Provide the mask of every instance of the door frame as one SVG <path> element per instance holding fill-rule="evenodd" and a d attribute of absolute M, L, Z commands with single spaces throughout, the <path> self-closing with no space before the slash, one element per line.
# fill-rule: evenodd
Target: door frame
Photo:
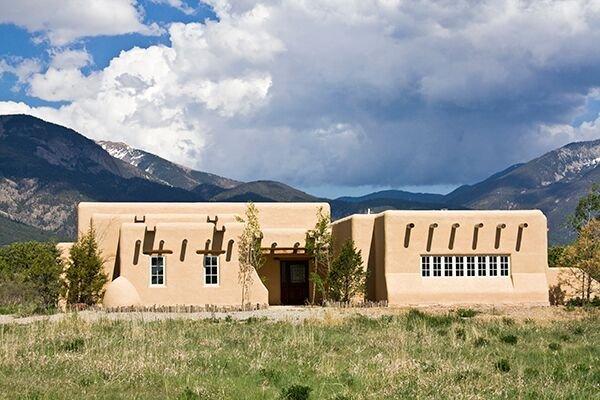
<path fill-rule="evenodd" d="M 310 259 L 291 260 L 287 260 L 283 259 L 280 262 L 280 301 L 282 305 L 303 305 L 309 299 L 310 293 L 309 277 Z M 290 264 L 303 264 L 305 267 L 305 280 L 304 285 L 305 299 L 300 303 L 290 303 L 287 297 L 287 292 L 284 288 L 284 285 L 290 285 L 284 281 L 287 279 L 285 275 L 289 275 L 289 269 L 287 266 Z"/>

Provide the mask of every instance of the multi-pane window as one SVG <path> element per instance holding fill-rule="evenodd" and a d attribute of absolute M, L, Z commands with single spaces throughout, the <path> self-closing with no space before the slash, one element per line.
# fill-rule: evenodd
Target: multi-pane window
<path fill-rule="evenodd" d="M 486 276 L 486 256 L 478 256 L 478 276 Z"/>
<path fill-rule="evenodd" d="M 453 257 L 451 256 L 444 256 L 444 276 L 452 276 L 453 274 Z"/>
<path fill-rule="evenodd" d="M 466 257 L 467 261 L 466 260 L 467 268 L 467 276 L 475 276 L 475 257 L 473 256 L 470 256 Z"/>
<path fill-rule="evenodd" d="M 499 257 L 491 255 L 493 256 L 489 256 L 489 275 L 492 276 L 497 276 L 498 274 L 498 265 L 497 261 L 498 258 Z"/>
<path fill-rule="evenodd" d="M 487 277 L 510 276 L 510 257 L 507 255 L 469 255 L 465 256 L 435 255 L 430 256 L 421 256 L 421 275 L 424 277 L 442 277 L 450 277 L 454 276 L 459 277 Z"/>
<path fill-rule="evenodd" d="M 421 257 L 421 268 L 422 276 L 425 277 L 429 277 L 430 275 L 430 257 L 426 256 L 425 257 Z"/>
<path fill-rule="evenodd" d="M 163 286 L 165 283 L 165 256 L 151 256 L 150 273 L 150 286 Z"/>
<path fill-rule="evenodd" d="M 218 260 L 219 262 L 218 256 L 208 255 L 204 257 L 204 267 L 205 285 L 219 285 L 219 273 L 218 268 L 219 270 Z"/>
<path fill-rule="evenodd" d="M 439 256 L 434 256 L 433 259 L 433 276 L 437 276 L 437 277 L 441 276 L 441 257 Z"/>
<path fill-rule="evenodd" d="M 455 259 L 455 275 L 460 277 L 464 276 L 464 257 L 462 256 L 456 256 Z"/>
<path fill-rule="evenodd" d="M 500 275 L 503 276 L 508 276 L 509 274 L 509 257 L 507 256 L 500 256 Z"/>

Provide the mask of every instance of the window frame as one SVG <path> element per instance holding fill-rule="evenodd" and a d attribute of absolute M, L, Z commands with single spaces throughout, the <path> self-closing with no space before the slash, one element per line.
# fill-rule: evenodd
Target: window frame
<path fill-rule="evenodd" d="M 420 268 L 420 274 L 422 278 L 491 278 L 503 278 L 510 277 L 511 273 L 511 254 L 468 254 L 456 255 L 444 254 L 422 255 L 420 256 L 421 263 Z"/>
<path fill-rule="evenodd" d="M 442 256 L 432 256 L 432 276 L 435 277 L 442 277 Z"/>
<path fill-rule="evenodd" d="M 447 256 L 443 256 L 443 276 L 446 277 L 452 277 L 454 276 L 453 272 L 454 266 L 454 258 L 455 257 L 446 255 Z"/>
<path fill-rule="evenodd" d="M 149 272 L 149 286 L 154 288 L 159 287 L 166 287 L 166 257 L 163 255 L 150 255 Z M 153 260 L 158 259 L 162 260 L 162 274 L 154 274 L 152 270 L 153 266 Z M 155 275 L 157 278 L 162 275 L 162 283 L 153 283 L 152 280 Z"/>
<path fill-rule="evenodd" d="M 218 255 L 204 255 L 203 260 L 203 285 L 206 287 L 218 287 L 220 284 L 220 259 Z M 216 264 L 210 264 L 208 267 L 206 263 L 207 259 L 211 259 L 216 260 Z M 216 277 L 216 283 L 211 283 L 213 282 L 208 283 L 206 279 L 210 277 Z M 211 272 L 207 273 L 207 268 L 216 268 L 216 273 Z"/>
<path fill-rule="evenodd" d="M 454 276 L 457 277 L 465 277 L 465 256 L 459 255 L 461 256 L 455 256 L 455 262 L 454 264 L 455 268 L 455 272 Z"/>
<path fill-rule="evenodd" d="M 506 255 L 500 255 L 499 266 L 499 276 L 502 277 L 510 277 L 511 273 L 511 269 L 510 256 Z M 504 273 L 504 270 L 506 270 L 506 273 Z M 506 268 L 503 267 L 506 266 Z"/>
<path fill-rule="evenodd" d="M 497 277 L 501 275 L 499 275 L 498 260 L 499 256 L 497 255 L 491 255 L 489 256 L 488 257 L 488 262 L 489 276 L 492 277 Z"/>
<path fill-rule="evenodd" d="M 431 275 L 431 269 L 430 256 L 421 256 L 421 277 L 430 277 Z"/>
<path fill-rule="evenodd" d="M 477 276 L 480 277 L 484 277 L 488 276 L 487 272 L 488 264 L 487 265 L 488 257 L 485 255 L 478 255 L 476 265 L 477 263 Z"/>
<path fill-rule="evenodd" d="M 465 261 L 466 267 L 466 277 L 476 277 L 477 275 L 477 262 L 476 257 L 478 256 L 472 255 L 464 257 L 466 258 L 466 263 Z"/>

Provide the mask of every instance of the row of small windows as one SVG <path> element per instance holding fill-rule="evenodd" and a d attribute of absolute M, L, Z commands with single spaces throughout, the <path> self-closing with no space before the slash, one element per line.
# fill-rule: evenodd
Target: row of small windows
<path fill-rule="evenodd" d="M 164 256 L 152 256 L 150 264 L 150 286 L 164 286 L 166 283 L 166 260 Z M 208 286 L 214 286 L 219 284 L 219 260 L 218 256 L 208 255 L 204 257 L 204 284 Z"/>
<path fill-rule="evenodd" d="M 492 277 L 501 276 L 509 276 L 510 272 L 510 260 L 508 255 L 481 255 L 459 256 L 439 255 L 437 256 L 421 256 L 421 273 L 422 277 L 442 277 L 440 276 L 449 277 L 473 277 L 478 276 L 483 277 L 488 276 Z"/>

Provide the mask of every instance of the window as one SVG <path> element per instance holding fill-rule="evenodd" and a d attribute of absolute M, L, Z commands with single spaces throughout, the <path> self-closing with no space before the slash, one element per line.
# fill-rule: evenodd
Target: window
<path fill-rule="evenodd" d="M 500 256 L 500 275 L 503 276 L 509 276 L 509 257 L 507 256 Z"/>
<path fill-rule="evenodd" d="M 444 259 L 444 276 L 451 276 L 453 275 L 452 266 L 452 256 L 445 256 Z"/>
<path fill-rule="evenodd" d="M 421 272 L 423 277 L 429 277 L 430 275 L 430 260 L 429 256 L 422 256 L 421 259 Z"/>
<path fill-rule="evenodd" d="M 219 285 L 219 273 L 218 269 L 219 265 L 218 260 L 218 256 L 208 255 L 204 257 L 204 267 L 205 285 Z"/>
<path fill-rule="evenodd" d="M 475 276 L 475 257 L 473 256 L 467 256 L 466 259 L 467 259 L 466 264 L 467 262 L 467 276 Z"/>
<path fill-rule="evenodd" d="M 455 259 L 455 275 L 458 276 L 464 276 L 464 256 L 456 256 Z"/>
<path fill-rule="evenodd" d="M 486 256 L 478 256 L 478 276 L 486 276 Z"/>
<path fill-rule="evenodd" d="M 434 256 L 433 259 L 433 276 L 437 276 L 437 277 L 441 276 L 441 257 L 439 256 Z"/>
<path fill-rule="evenodd" d="M 498 271 L 497 256 L 489 256 L 489 275 L 492 276 L 496 276 L 498 275 Z"/>
<path fill-rule="evenodd" d="M 470 255 L 464 256 L 438 255 L 426 256 L 421 256 L 421 276 L 424 277 L 465 277 L 496 277 L 501 276 L 505 277 L 510 275 L 510 255 Z"/>
<path fill-rule="evenodd" d="M 150 275 L 150 286 L 165 286 L 165 257 L 161 256 L 151 256 Z"/>

